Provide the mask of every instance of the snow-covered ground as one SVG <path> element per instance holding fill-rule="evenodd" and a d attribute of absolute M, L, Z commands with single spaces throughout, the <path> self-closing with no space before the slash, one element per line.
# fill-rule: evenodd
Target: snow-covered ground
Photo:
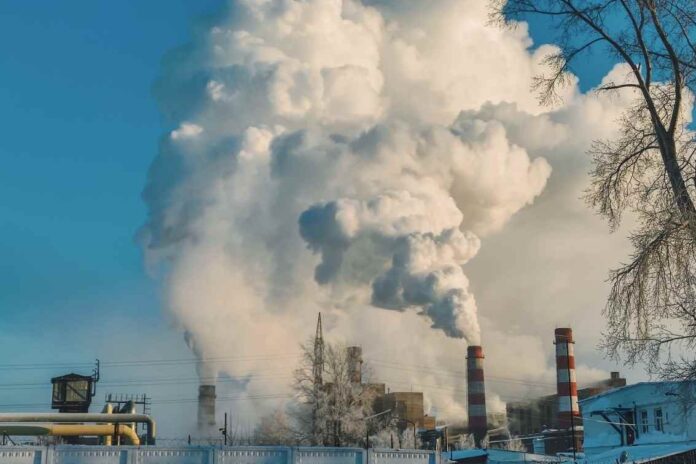
<path fill-rule="evenodd" d="M 639 463 L 682 453 L 692 450 L 696 450 L 696 442 L 662 444 L 640 445 L 618 447 L 602 453 L 590 456 L 579 462 L 590 464 L 614 464 L 618 462 L 635 463 Z M 626 454 L 622 459 L 622 453 Z"/>

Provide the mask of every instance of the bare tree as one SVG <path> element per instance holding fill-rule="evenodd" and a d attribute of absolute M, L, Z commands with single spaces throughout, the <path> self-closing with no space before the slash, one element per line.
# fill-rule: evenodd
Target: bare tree
<path fill-rule="evenodd" d="M 551 102 L 558 98 L 557 90 L 567 82 L 574 63 L 587 57 L 588 52 L 609 53 L 626 66 L 626 78 L 618 82 L 606 82 L 596 92 L 625 92 L 636 98 L 621 120 L 619 135 L 611 140 L 596 141 L 590 151 L 593 158 L 592 184 L 587 193 L 588 202 L 607 218 L 614 231 L 619 224 L 624 210 L 633 213 L 639 224 L 629 237 L 635 250 L 629 261 L 609 273 L 612 286 L 605 310 L 607 325 L 603 346 L 612 357 L 623 357 L 627 363 L 645 362 L 650 372 L 674 379 L 696 379 L 696 360 L 689 354 L 696 343 L 696 265 L 694 258 L 696 243 L 696 210 L 693 203 L 696 190 L 696 141 L 688 126 L 692 108 L 696 66 L 696 3 L 692 0 L 494 0 L 494 19 L 509 25 L 529 16 L 543 16 L 554 22 L 558 35 L 559 51 L 544 60 L 551 72 L 535 80 L 542 102 Z"/>
<path fill-rule="evenodd" d="M 323 356 L 323 374 L 319 385 L 316 374 L 316 352 L 311 344 L 302 345 L 303 361 L 295 373 L 294 388 L 298 401 L 291 409 L 290 413 L 295 423 L 295 432 L 298 442 L 315 445 L 340 446 L 358 446 L 363 444 L 367 423 L 366 418 L 372 414 L 376 394 L 365 384 L 355 381 L 351 364 L 352 360 L 345 347 L 326 344 Z"/>

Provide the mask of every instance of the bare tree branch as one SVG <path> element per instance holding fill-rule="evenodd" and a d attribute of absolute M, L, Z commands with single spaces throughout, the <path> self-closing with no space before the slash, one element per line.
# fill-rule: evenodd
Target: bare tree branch
<path fill-rule="evenodd" d="M 693 199 L 696 192 L 696 136 L 688 127 L 692 102 L 685 97 L 696 92 L 696 1 L 685 0 L 493 0 L 492 18 L 502 24 L 513 25 L 531 16 L 545 16 L 557 26 L 559 51 L 543 62 L 551 70 L 550 77 L 540 76 L 536 83 L 544 102 L 567 82 L 574 63 L 591 48 L 599 47 L 627 65 L 631 72 L 626 81 L 608 82 L 597 88 L 597 92 L 614 91 L 635 99 L 620 121 L 620 132 L 613 139 L 596 141 L 589 152 L 593 158 L 592 183 L 586 194 L 587 201 L 607 218 L 612 229 L 616 229 L 625 210 L 631 211 L 639 224 L 630 237 L 634 250 L 629 262 L 610 272 L 611 289 L 604 312 L 607 322 L 603 345 L 608 353 L 629 363 L 644 362 L 650 371 L 671 379 L 680 378 L 696 379 L 696 361 L 692 352 L 696 344 L 696 210 Z"/>

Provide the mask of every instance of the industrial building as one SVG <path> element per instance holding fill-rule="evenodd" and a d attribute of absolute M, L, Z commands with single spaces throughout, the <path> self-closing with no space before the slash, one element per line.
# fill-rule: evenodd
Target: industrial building
<path fill-rule="evenodd" d="M 52 388 L 52 409 L 55 409 L 62 413 L 84 413 L 88 412 L 92 399 L 95 395 L 96 391 L 96 384 L 99 379 L 98 372 L 94 375 L 88 376 L 72 373 L 62 376 L 51 378 Z"/>
<path fill-rule="evenodd" d="M 551 394 L 523 401 L 507 402 L 506 411 L 509 431 L 514 436 L 524 436 L 538 434 L 549 428 L 558 428 L 558 394 Z M 580 402 L 580 410 L 582 414 L 582 400 L 615 388 L 626 386 L 626 379 L 621 377 L 619 372 L 611 372 L 609 378 L 583 388 L 578 389 L 578 398 Z M 577 425 L 582 425 L 581 418 Z"/>
<path fill-rule="evenodd" d="M 402 421 L 404 426 L 409 424 L 414 425 L 418 429 L 433 430 L 436 426 L 436 418 L 428 415 L 424 413 L 424 394 L 421 392 L 389 392 L 384 395 L 383 400 L 383 410 L 390 409 L 397 421 Z"/>
<path fill-rule="evenodd" d="M 351 382 L 361 386 L 360 390 L 365 400 L 372 402 L 372 409 L 375 414 L 390 411 L 389 417 L 401 431 L 413 426 L 414 434 L 419 430 L 435 430 L 436 424 L 436 417 L 425 415 L 424 404 L 424 396 L 422 392 L 397 392 L 388 391 L 385 383 L 365 383 L 363 377 L 363 357 L 362 346 L 347 346 L 346 351 L 347 375 Z M 315 384 L 331 389 L 331 385 L 322 381 L 324 349 L 324 344 L 321 314 L 318 314 L 314 343 L 314 368 Z"/>
<path fill-rule="evenodd" d="M 696 411 L 693 404 L 696 392 L 696 382 L 643 382 L 611 390 L 585 399 L 581 401 L 585 438 L 584 448 L 587 455 L 601 454 L 617 447 L 636 446 L 670 445 L 683 447 L 689 445 L 696 449 Z"/>
<path fill-rule="evenodd" d="M 365 398 L 373 402 L 372 410 L 376 413 L 390 411 L 390 416 L 401 430 L 414 426 L 416 430 L 435 430 L 436 418 L 425 414 L 423 392 L 388 392 L 385 383 L 363 383 L 362 372 L 363 361 L 362 354 L 362 348 L 358 346 L 350 346 L 345 349 L 348 362 L 348 375 L 352 382 L 361 385 L 361 391 Z"/>
<path fill-rule="evenodd" d="M 99 361 L 90 376 L 73 373 L 52 378 L 51 406 L 58 413 L 0 413 L 0 434 L 3 438 L 3 444 L 9 436 L 33 437 L 45 444 L 100 445 L 108 446 L 124 444 L 135 445 L 154 445 L 156 429 L 154 420 L 148 414 L 137 414 L 134 401 L 122 401 L 115 404 L 106 402 L 102 413 L 88 413 L 91 403 L 96 393 L 96 385 L 99 380 Z M 142 424 L 145 429 L 144 434 L 138 435 L 138 424 Z"/>
<path fill-rule="evenodd" d="M 575 454 L 583 450 L 583 423 L 579 400 L 615 388 L 625 386 L 627 381 L 617 372 L 612 372 L 609 379 L 578 390 L 575 369 L 574 342 L 572 328 L 557 328 L 554 340 L 556 353 L 557 391 L 555 395 L 549 395 L 523 402 L 509 402 L 506 407 L 509 431 L 512 436 L 519 437 L 528 451 L 543 454 L 555 454 L 561 452 L 571 452 Z"/>

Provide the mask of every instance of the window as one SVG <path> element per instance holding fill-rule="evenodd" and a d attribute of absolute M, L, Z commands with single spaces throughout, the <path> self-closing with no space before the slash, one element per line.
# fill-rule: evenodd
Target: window
<path fill-rule="evenodd" d="M 659 432 L 663 432 L 663 420 L 662 409 L 660 408 L 655 408 L 654 412 L 655 416 L 655 430 Z"/>
<path fill-rule="evenodd" d="M 88 396 L 88 382 L 83 380 L 78 380 L 76 381 L 71 381 L 67 383 L 66 394 L 66 401 L 70 402 L 83 401 L 87 400 Z"/>
<path fill-rule="evenodd" d="M 52 397 L 53 401 L 63 401 L 63 396 L 64 396 L 61 390 L 61 384 L 55 383 L 53 385 L 53 393 Z"/>
<path fill-rule="evenodd" d="M 646 410 L 641 410 L 640 413 L 640 421 L 641 433 L 648 433 L 649 429 L 648 420 L 648 411 Z"/>

